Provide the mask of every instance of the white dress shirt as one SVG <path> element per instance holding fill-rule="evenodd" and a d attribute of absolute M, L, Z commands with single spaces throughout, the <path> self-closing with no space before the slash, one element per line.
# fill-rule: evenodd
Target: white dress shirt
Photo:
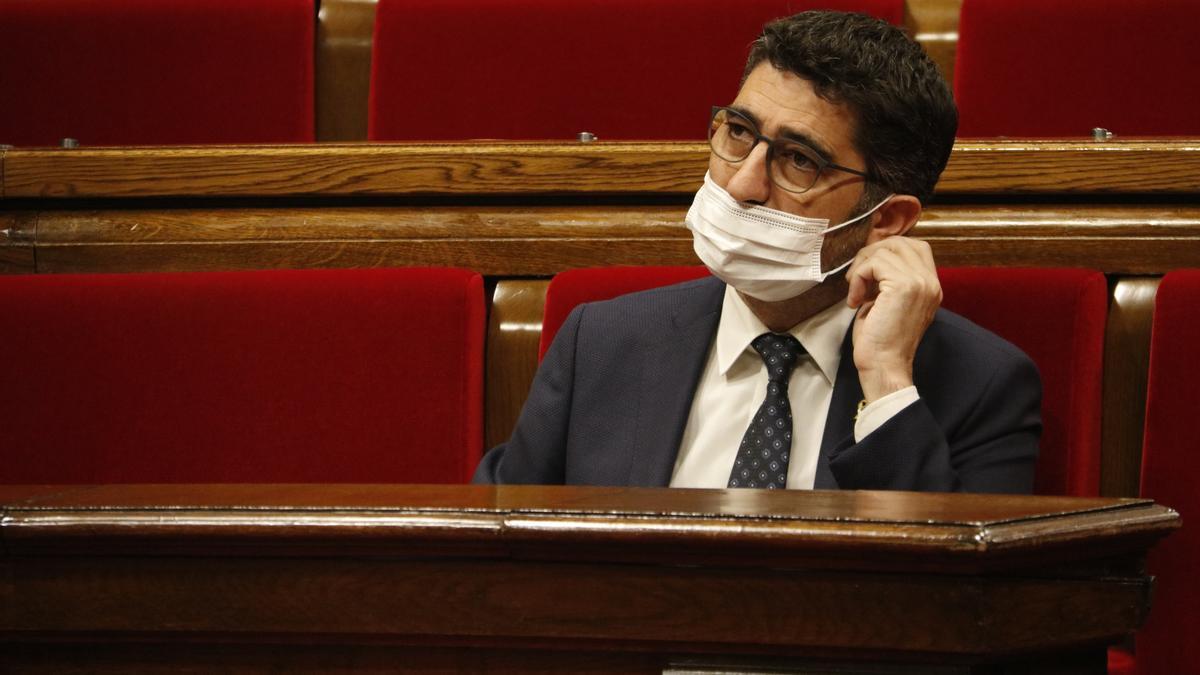
<path fill-rule="evenodd" d="M 765 397 L 768 377 L 763 361 L 750 344 L 757 336 L 769 331 L 731 286 L 727 286 L 718 328 L 697 387 L 670 483 L 671 487 L 725 488 L 743 435 Z M 841 345 L 856 311 L 841 302 L 802 322 L 789 331 L 806 350 L 790 376 L 788 390 L 793 416 L 793 434 L 787 478 L 787 488 L 812 489 L 818 456 L 841 356 Z M 856 420 L 854 434 L 857 443 L 919 397 L 913 386 L 884 397 L 863 408 Z"/>

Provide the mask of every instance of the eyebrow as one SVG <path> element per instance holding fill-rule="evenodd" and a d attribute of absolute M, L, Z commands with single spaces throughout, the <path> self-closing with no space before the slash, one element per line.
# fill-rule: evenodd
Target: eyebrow
<path fill-rule="evenodd" d="M 784 126 L 780 130 L 780 134 L 776 137 L 801 143 L 811 148 L 824 158 L 828 162 L 833 162 L 833 154 L 830 150 L 807 133 Z M 745 108 L 731 104 L 728 108 L 747 118 L 754 124 L 760 134 L 762 125 L 758 117 Z"/>

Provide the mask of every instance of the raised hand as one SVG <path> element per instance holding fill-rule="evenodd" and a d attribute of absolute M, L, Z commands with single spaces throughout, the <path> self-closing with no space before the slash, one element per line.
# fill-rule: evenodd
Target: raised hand
<path fill-rule="evenodd" d="M 942 300 L 942 293 L 930 246 L 923 241 L 900 236 L 893 236 L 866 246 L 859 251 L 846 274 L 849 284 L 848 305 L 858 309 L 853 329 L 854 358 L 865 397 L 868 403 L 913 384 L 913 361 L 917 347 Z"/>

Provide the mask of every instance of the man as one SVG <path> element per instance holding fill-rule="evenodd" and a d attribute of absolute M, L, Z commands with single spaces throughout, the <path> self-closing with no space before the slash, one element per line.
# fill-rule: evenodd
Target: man
<path fill-rule="evenodd" d="M 939 307 L 941 293 L 929 245 L 904 236 L 916 224 L 952 149 L 958 118 L 947 84 L 922 49 L 895 27 L 860 14 L 806 12 L 769 24 L 752 47 L 741 89 L 731 105 L 712 109 L 709 173 L 687 216 L 697 253 L 714 277 L 575 308 L 547 353 L 512 438 L 483 457 L 475 482 L 669 486 L 1030 492 L 1040 428 L 1040 383 L 1034 364 L 1014 346 Z"/>

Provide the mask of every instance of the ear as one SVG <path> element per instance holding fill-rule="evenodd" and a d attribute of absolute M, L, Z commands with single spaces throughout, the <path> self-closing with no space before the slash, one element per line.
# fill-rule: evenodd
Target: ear
<path fill-rule="evenodd" d="M 916 224 L 922 212 L 922 207 L 920 202 L 915 196 L 899 194 L 893 196 L 871 216 L 871 228 L 867 238 L 866 244 L 872 244 L 892 236 L 901 236 L 907 234 Z"/>

